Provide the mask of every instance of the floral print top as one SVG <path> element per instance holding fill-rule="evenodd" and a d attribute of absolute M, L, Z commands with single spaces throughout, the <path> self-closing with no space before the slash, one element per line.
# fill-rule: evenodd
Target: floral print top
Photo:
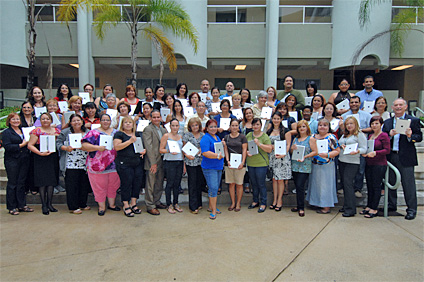
<path fill-rule="evenodd" d="M 87 169 L 90 173 L 100 174 L 105 173 L 116 172 L 115 160 L 117 153 L 114 149 L 110 150 L 106 150 L 102 152 L 100 151 L 89 152 L 86 163 Z M 82 142 L 87 142 L 93 145 L 99 145 L 101 135 L 107 135 L 107 134 L 97 129 L 89 131 L 82 140 Z M 110 135 L 113 136 L 117 131 L 115 128 Z"/>

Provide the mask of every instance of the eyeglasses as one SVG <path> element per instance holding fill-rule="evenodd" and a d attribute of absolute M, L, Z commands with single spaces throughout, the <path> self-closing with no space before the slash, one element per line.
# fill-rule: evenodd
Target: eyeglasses
<path fill-rule="evenodd" d="M 348 86 L 350 84 L 347 84 L 343 83 L 345 84 L 340 84 L 340 86 Z"/>
<path fill-rule="evenodd" d="M 111 122 L 111 120 L 101 120 L 101 122 Z"/>

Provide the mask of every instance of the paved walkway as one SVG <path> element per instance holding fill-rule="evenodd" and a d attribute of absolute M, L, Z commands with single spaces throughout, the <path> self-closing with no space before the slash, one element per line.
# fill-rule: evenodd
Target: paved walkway
<path fill-rule="evenodd" d="M 0 275 L 1 281 L 63 281 L 67 280 L 82 281 L 106 280 L 111 281 L 283 281 L 287 280 L 306 281 L 314 280 L 337 281 L 424 281 L 424 214 L 421 210 L 415 220 L 408 221 L 400 217 L 366 219 L 358 215 L 353 218 L 344 218 L 334 209 L 330 215 L 321 215 L 312 210 L 306 210 L 306 216 L 301 218 L 287 208 L 279 213 L 269 210 L 261 214 L 243 207 L 241 212 L 229 212 L 221 205 L 222 214 L 214 221 L 208 219 L 208 213 L 203 209 L 199 215 L 190 214 L 185 205 L 183 214 L 171 215 L 165 212 L 156 217 L 144 212 L 134 218 L 125 218 L 122 212 L 107 211 L 104 217 L 97 216 L 96 208 L 81 215 L 70 215 L 64 205 L 55 206 L 61 210 L 48 216 L 42 215 L 38 205 L 35 213 L 12 216 L 8 215 L 4 205 L 0 205 L 1 237 L 1 262 Z"/>

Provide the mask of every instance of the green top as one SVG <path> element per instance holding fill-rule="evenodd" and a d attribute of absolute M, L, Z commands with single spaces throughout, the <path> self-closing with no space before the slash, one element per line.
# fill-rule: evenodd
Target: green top
<path fill-rule="evenodd" d="M 258 148 L 259 154 L 254 155 L 250 157 L 247 157 L 247 166 L 256 167 L 266 167 L 269 165 L 269 161 L 268 154 L 260 148 Z M 263 144 L 267 145 L 271 144 L 271 140 L 267 134 L 263 133 L 259 138 L 257 138 L 261 144 Z M 253 132 L 249 132 L 246 137 L 248 141 L 251 141 L 255 139 L 253 136 Z"/>
<path fill-rule="evenodd" d="M 279 100 L 283 99 L 289 93 L 295 96 L 297 101 L 296 109 L 303 109 L 303 108 L 305 105 L 305 99 L 303 94 L 298 90 L 292 89 L 290 92 L 282 91 L 279 93 L 278 92 L 277 99 Z"/>

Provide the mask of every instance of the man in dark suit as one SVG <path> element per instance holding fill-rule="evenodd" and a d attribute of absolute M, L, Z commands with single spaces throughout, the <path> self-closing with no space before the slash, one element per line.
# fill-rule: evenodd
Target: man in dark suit
<path fill-rule="evenodd" d="M 405 100 L 401 98 L 394 100 L 392 107 L 395 117 L 392 117 L 384 122 L 383 131 L 389 135 L 391 142 L 391 152 L 388 157 L 388 161 L 392 163 L 400 171 L 401 177 L 401 181 L 407 206 L 407 213 L 404 219 L 411 220 L 416 217 L 417 207 L 417 199 L 416 186 L 414 174 L 414 166 L 418 165 L 415 142 L 422 142 L 422 133 L 420 127 L 420 123 L 418 119 L 405 113 L 407 109 L 407 104 Z M 405 134 L 398 134 L 395 130 L 397 119 L 411 120 L 410 127 L 406 129 Z M 394 212 L 397 208 L 397 191 L 389 189 L 389 210 Z M 394 184 L 394 174 L 391 170 L 390 182 Z"/>
<path fill-rule="evenodd" d="M 154 110 L 151 114 L 152 123 L 145 128 L 143 134 L 143 141 L 146 151 L 146 155 L 144 164 L 144 168 L 147 176 L 146 183 L 145 203 L 146 203 L 148 213 L 154 215 L 159 215 L 160 213 L 158 209 L 163 209 L 167 207 L 159 201 L 163 192 L 164 173 L 162 157 L 159 151 L 159 145 L 162 137 L 167 131 L 159 125 L 162 119 L 160 112 L 158 110 Z"/>

